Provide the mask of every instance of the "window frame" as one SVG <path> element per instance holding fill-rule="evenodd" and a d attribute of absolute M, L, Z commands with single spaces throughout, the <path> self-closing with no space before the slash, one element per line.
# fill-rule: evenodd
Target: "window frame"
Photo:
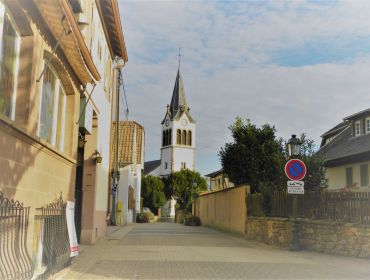
<path fill-rule="evenodd" d="M 14 75 L 13 83 L 14 83 L 12 92 L 11 101 L 11 110 L 9 116 L 5 114 L 1 113 L 0 114 L 7 117 L 13 121 L 15 120 L 16 103 L 17 95 L 18 79 L 19 69 L 20 55 L 21 37 L 21 33 L 12 15 L 6 5 L 0 1 L 0 20 L 2 16 L 2 25 L 4 25 L 5 18 L 7 17 L 15 32 L 17 36 L 16 37 L 15 59 L 14 64 L 14 71 L 13 75 Z M 0 29 L 0 62 L 1 60 L 2 49 L 3 39 L 3 29 Z"/>
<path fill-rule="evenodd" d="M 369 117 L 365 119 L 365 131 L 366 133 L 370 133 L 370 117 Z"/>
<path fill-rule="evenodd" d="M 361 164 L 360 167 L 360 180 L 361 186 L 368 186 L 369 184 L 369 168 L 368 164 Z"/>
<path fill-rule="evenodd" d="M 53 147 L 57 149 L 62 152 L 64 151 L 65 141 L 66 114 L 67 102 L 67 94 L 65 89 L 56 69 L 49 63 L 44 59 L 44 61 L 42 69 L 43 73 L 42 77 L 40 81 L 40 96 L 39 107 L 38 130 L 37 135 L 44 141 L 48 143 Z M 53 91 L 53 103 L 52 107 L 53 107 L 51 139 L 50 142 L 46 139 L 42 138 L 40 134 L 41 132 L 41 121 L 42 103 L 44 96 L 43 92 L 44 90 L 44 80 L 46 68 L 47 66 L 54 76 L 55 80 L 55 83 Z M 62 119 L 58 121 L 59 109 L 59 98 L 61 89 L 64 93 L 63 99 L 62 114 Z M 59 143 L 59 146 L 57 146 L 57 133 L 59 121 L 61 121 L 61 131 Z"/>
<path fill-rule="evenodd" d="M 357 122 L 356 120 L 354 124 L 355 128 L 354 131 L 355 132 L 355 136 L 357 136 L 361 135 L 361 121 L 359 120 Z"/>

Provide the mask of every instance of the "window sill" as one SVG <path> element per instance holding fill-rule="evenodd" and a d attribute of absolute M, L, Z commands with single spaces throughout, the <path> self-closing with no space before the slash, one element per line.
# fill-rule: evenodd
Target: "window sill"
<path fill-rule="evenodd" d="M 40 138 L 29 134 L 22 128 L 13 121 L 6 117 L 0 114 L 0 129 L 1 129 L 11 134 L 21 140 L 27 143 L 32 145 L 38 149 L 46 148 L 46 152 L 55 157 L 63 159 L 73 164 L 76 164 L 76 160 L 69 156 L 62 153 L 56 149 L 48 143 Z"/>

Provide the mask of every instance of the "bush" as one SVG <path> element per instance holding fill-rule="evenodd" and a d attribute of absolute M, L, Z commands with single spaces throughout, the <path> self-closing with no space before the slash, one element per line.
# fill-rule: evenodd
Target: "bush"
<path fill-rule="evenodd" d="M 152 212 L 147 212 L 149 219 L 150 220 L 154 220 L 155 216 Z"/>
<path fill-rule="evenodd" d="M 149 214 L 147 213 L 138 213 L 136 218 L 136 222 L 139 223 L 149 223 Z"/>
<path fill-rule="evenodd" d="M 184 225 L 189 226 L 199 226 L 201 225 L 201 221 L 199 217 L 191 215 L 189 216 L 184 217 Z"/>

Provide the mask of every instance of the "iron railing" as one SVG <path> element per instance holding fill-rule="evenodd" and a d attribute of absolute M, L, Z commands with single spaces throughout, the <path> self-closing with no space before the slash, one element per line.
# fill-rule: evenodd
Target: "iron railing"
<path fill-rule="evenodd" d="M 66 218 L 66 203 L 64 203 L 61 196 L 56 202 L 49 204 L 45 207 L 39 208 L 36 209 L 35 224 L 35 235 L 37 239 L 37 253 L 35 269 L 35 275 L 37 275 L 36 279 L 48 279 L 53 274 L 70 265 L 70 257 L 69 242 Z"/>
<path fill-rule="evenodd" d="M 33 269 L 32 261 L 27 249 L 27 232 L 28 228 L 30 207 L 24 207 L 22 203 L 4 197 L 2 192 L 0 192 L 0 279 L 29 279 L 32 277 Z"/>

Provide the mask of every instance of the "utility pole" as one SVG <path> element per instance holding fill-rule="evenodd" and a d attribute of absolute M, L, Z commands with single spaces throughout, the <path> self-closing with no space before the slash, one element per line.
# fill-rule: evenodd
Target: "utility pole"
<path fill-rule="evenodd" d="M 115 118 L 115 137 L 114 141 L 115 145 L 114 154 L 114 169 L 112 175 L 112 206 L 111 221 L 112 225 L 118 225 L 117 216 L 117 209 L 118 187 L 118 183 L 120 179 L 119 164 L 118 160 L 119 144 L 119 106 L 120 106 L 119 102 L 120 98 L 119 94 L 122 81 L 121 78 L 121 69 L 122 65 L 118 62 L 116 68 L 115 66 L 116 72 L 116 85 Z"/>

